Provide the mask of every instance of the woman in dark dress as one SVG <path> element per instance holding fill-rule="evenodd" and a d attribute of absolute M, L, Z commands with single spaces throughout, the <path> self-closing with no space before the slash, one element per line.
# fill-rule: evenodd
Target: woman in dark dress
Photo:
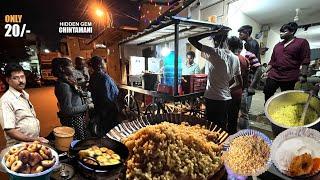
<path fill-rule="evenodd" d="M 72 61 L 67 58 L 55 58 L 52 62 L 52 74 L 58 78 L 55 85 L 55 96 L 57 97 L 59 110 L 58 116 L 62 125 L 67 126 L 73 127 L 75 130 L 75 139 L 82 140 L 86 138 L 86 123 L 85 119 L 87 112 L 89 108 L 93 108 L 93 104 L 86 104 L 82 97 L 82 93 L 77 86 L 75 78 L 73 76 L 73 70 Z"/>

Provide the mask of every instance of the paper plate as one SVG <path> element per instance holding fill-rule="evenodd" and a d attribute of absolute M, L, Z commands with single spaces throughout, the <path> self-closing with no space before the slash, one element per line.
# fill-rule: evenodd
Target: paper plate
<path fill-rule="evenodd" d="M 280 162 L 277 162 L 277 155 L 278 149 L 281 145 L 284 142 L 291 139 L 298 138 L 296 139 L 305 137 L 313 139 L 314 141 L 319 143 L 320 145 L 320 132 L 316 130 L 304 127 L 297 127 L 295 128 L 291 128 L 284 131 L 277 136 L 273 142 L 271 149 L 271 155 L 272 161 L 276 168 L 282 173 L 287 176 L 291 176 L 288 171 L 286 171 L 282 168 L 281 167 Z M 312 176 L 320 172 L 318 171 L 308 175 L 300 176 L 298 177 L 304 178 Z M 290 149 L 294 148 L 294 146 L 291 146 Z M 320 155 L 320 152 L 317 154 Z M 288 151 L 287 154 L 289 153 Z"/>
<path fill-rule="evenodd" d="M 258 131 L 250 129 L 245 129 L 237 132 L 236 134 L 229 136 L 229 138 L 225 141 L 224 146 L 224 152 L 226 152 L 228 151 L 230 147 L 230 143 L 235 139 L 242 136 L 257 136 L 263 139 L 264 141 L 269 147 L 271 150 L 272 141 L 264 134 Z M 238 174 L 234 172 L 232 173 L 238 176 L 258 176 L 262 174 L 268 170 L 272 164 L 271 158 L 271 154 L 269 157 L 269 158 L 264 167 L 256 171 L 256 173 L 252 174 Z M 231 170 L 230 166 L 229 168 L 227 164 L 227 163 L 224 163 L 227 169 Z"/>

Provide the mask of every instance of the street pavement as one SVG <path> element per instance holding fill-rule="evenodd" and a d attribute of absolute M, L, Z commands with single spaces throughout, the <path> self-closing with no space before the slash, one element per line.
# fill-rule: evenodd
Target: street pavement
<path fill-rule="evenodd" d="M 256 92 L 252 99 L 252 103 L 249 114 L 250 119 L 249 124 L 250 124 L 250 128 L 259 130 L 260 131 L 264 133 L 271 138 L 274 138 L 272 134 L 272 130 L 270 121 L 268 120 L 264 114 L 264 102 L 265 100 L 263 91 L 259 90 L 256 90 Z"/>

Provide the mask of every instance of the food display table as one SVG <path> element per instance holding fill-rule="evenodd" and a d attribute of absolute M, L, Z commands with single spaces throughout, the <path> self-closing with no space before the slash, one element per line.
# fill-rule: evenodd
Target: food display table
<path fill-rule="evenodd" d="M 180 134 L 185 134 L 187 126 L 201 125 L 205 129 L 218 134 L 213 142 L 214 142 L 219 146 L 228 144 L 228 133 L 222 130 L 211 122 L 204 119 L 178 114 L 159 114 L 161 115 L 145 116 L 141 117 L 133 122 L 122 122 L 111 130 L 106 136 L 119 142 L 123 142 L 128 147 L 129 147 L 126 141 L 122 141 L 123 138 L 127 137 L 140 129 L 149 125 L 158 125 L 164 122 L 179 125 L 183 122 L 187 123 L 182 129 L 183 133 L 176 132 L 171 135 Z M 52 141 L 50 141 L 49 147 L 58 153 L 60 166 L 52 171 L 50 178 L 58 180 L 63 179 L 74 179 L 78 180 L 97 179 L 115 179 L 120 180 L 125 179 L 126 174 L 130 169 L 130 161 L 117 169 L 107 170 L 94 170 L 82 165 L 75 157 L 74 148 L 69 153 L 65 152 L 58 152 Z M 259 179 L 266 180 L 281 179 L 288 180 L 293 179 L 283 174 L 272 164 L 266 172 L 256 177 L 248 177 L 245 179 Z M 209 179 L 219 180 L 230 179 L 224 166 L 222 165 L 213 175 L 208 178 Z M 309 177 L 306 179 L 315 180 L 320 179 L 320 173 L 318 173 L 314 176 Z M 187 131 L 190 139 L 191 130 L 190 128 Z M 194 137 L 201 137 L 201 139 L 207 139 L 200 136 L 191 136 Z M 272 145 L 276 144 L 277 139 L 275 139 Z M 198 128 L 196 132 L 200 132 Z M 214 136 L 206 136 L 211 138 Z M 128 171 L 127 171 L 126 166 L 128 166 Z M 75 140 L 74 142 L 70 144 L 75 144 Z"/>
<path fill-rule="evenodd" d="M 68 167 L 64 168 L 66 172 L 65 172 L 61 169 L 59 169 L 53 172 L 51 176 L 51 179 L 56 180 L 63 180 L 67 179 L 74 180 L 80 180 L 95 179 L 99 180 L 100 179 L 124 179 L 123 174 L 122 175 L 118 174 L 113 174 L 89 171 L 84 171 L 73 162 L 69 159 L 64 159 L 60 161 L 63 163 L 63 166 L 71 166 L 72 170 L 71 171 Z M 248 177 L 248 179 L 252 179 L 271 180 L 277 180 L 281 179 L 286 180 L 292 180 L 292 178 L 290 178 L 282 174 L 272 165 L 268 171 L 261 175 L 257 177 Z M 227 179 L 227 175 L 225 170 L 223 167 L 223 170 L 219 171 L 216 177 L 218 177 L 222 180 Z M 320 175 L 313 177 L 309 180 L 316 180 L 320 178 Z M 68 177 L 66 173 L 73 173 L 72 177 Z M 121 173 L 125 172 L 125 170 L 122 170 Z"/>
<path fill-rule="evenodd" d="M 99 180 L 125 180 L 125 169 L 121 169 L 120 171 L 116 172 L 98 172 L 85 170 L 77 165 L 76 162 L 75 162 L 70 159 L 63 159 L 65 160 L 60 160 L 62 161 L 61 168 L 53 172 L 50 178 L 50 179 L 55 180 L 86 180 L 90 179 Z M 223 167 L 221 170 L 214 175 L 211 179 L 212 180 L 222 180 L 227 179 L 227 176 L 226 171 Z"/>
<path fill-rule="evenodd" d="M 119 180 L 125 179 L 125 169 L 121 169 L 115 172 L 102 172 L 89 170 L 79 166 L 76 161 L 69 156 L 67 152 L 58 152 L 59 156 L 59 161 L 62 165 L 60 167 L 52 172 L 50 179 L 55 180 L 64 180 L 68 179 L 75 180 L 83 180 L 94 179 L 98 180 L 102 179 Z M 270 165 L 272 166 L 264 173 L 257 177 L 247 177 L 248 180 L 252 179 L 271 180 L 281 180 L 279 179 L 287 180 L 291 180 L 293 179 L 284 175 L 278 171 L 274 165 Z M 219 179 L 224 180 L 228 179 L 226 170 L 223 168 L 211 179 Z M 310 178 L 310 180 L 316 180 L 320 179 L 320 173 L 318 175 Z M 54 149 L 54 144 L 52 141 L 49 146 Z"/>

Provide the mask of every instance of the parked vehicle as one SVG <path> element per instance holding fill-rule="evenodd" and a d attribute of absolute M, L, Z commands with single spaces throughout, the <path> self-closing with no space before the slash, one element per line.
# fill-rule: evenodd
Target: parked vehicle
<path fill-rule="evenodd" d="M 43 83 L 50 83 L 56 80 L 56 78 L 52 75 L 51 70 L 52 70 L 51 65 L 52 60 L 57 57 L 61 57 L 61 54 L 58 52 L 50 52 L 48 53 L 40 53 L 39 56 L 40 60 L 41 74 L 41 79 Z"/>
<path fill-rule="evenodd" d="M 24 73 L 25 71 L 26 81 L 26 87 L 28 88 L 41 87 L 41 76 L 39 75 L 35 72 L 33 72 L 29 70 L 25 70 Z"/>

